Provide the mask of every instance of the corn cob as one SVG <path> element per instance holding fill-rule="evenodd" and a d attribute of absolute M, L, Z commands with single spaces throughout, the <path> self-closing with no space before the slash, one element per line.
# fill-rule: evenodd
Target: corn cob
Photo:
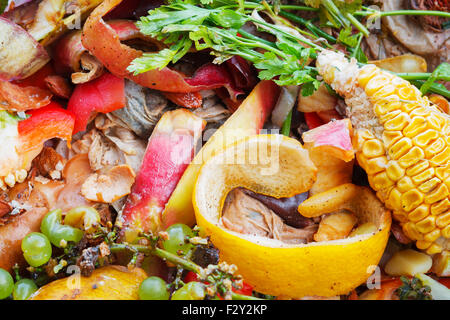
<path fill-rule="evenodd" d="M 346 112 L 355 129 L 353 144 L 359 165 L 366 171 L 371 186 L 376 192 L 378 197 L 389 208 L 407 236 L 416 241 L 416 246 L 430 255 L 450 250 L 450 149 L 449 144 L 450 118 L 433 105 L 426 96 L 422 96 L 421 92 L 407 81 L 396 76 L 373 65 L 369 65 L 359 68 L 354 59 L 349 62 L 342 54 L 325 50 L 318 56 L 317 65 L 319 73 L 346 101 Z"/>

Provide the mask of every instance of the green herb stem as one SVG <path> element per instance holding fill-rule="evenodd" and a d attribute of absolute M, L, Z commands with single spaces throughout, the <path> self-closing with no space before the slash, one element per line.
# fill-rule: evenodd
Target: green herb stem
<path fill-rule="evenodd" d="M 431 73 L 396 73 L 396 75 L 406 80 L 424 80 L 428 79 L 431 75 Z M 442 76 L 437 79 L 437 80 L 450 81 L 450 75 L 446 76 Z"/>
<path fill-rule="evenodd" d="M 252 17 L 248 17 L 250 18 L 248 19 L 256 24 L 259 24 L 273 29 L 281 33 L 285 36 L 303 43 L 308 45 L 320 51 L 324 49 L 323 48 L 317 45 L 312 42 L 302 38 L 297 37 L 281 29 L 276 27 L 276 26 L 271 24 L 264 21 L 262 21 Z"/>
<path fill-rule="evenodd" d="M 281 131 L 282 134 L 289 137 L 290 135 L 291 126 L 292 116 L 293 110 L 291 109 L 288 114 L 282 126 Z"/>
<path fill-rule="evenodd" d="M 339 9 L 334 3 L 332 0 L 322 0 L 321 3 L 323 7 L 325 7 L 328 12 L 345 28 L 347 28 L 350 26 L 349 22 L 345 16 L 341 13 Z"/>
<path fill-rule="evenodd" d="M 354 13 L 354 15 L 359 16 L 367 16 L 376 15 L 377 17 L 394 16 L 404 15 L 417 16 L 437 16 L 446 18 L 450 18 L 450 13 L 448 12 L 440 11 L 412 10 L 405 10 L 385 11 L 381 11 L 373 10 L 365 7 L 366 11 L 358 11 Z"/>
<path fill-rule="evenodd" d="M 345 15 L 348 20 L 365 36 L 369 36 L 370 33 L 366 27 L 360 22 L 351 14 L 350 13 L 346 13 Z"/>
<path fill-rule="evenodd" d="M 336 39 L 321 29 L 315 26 L 311 21 L 307 20 L 289 12 L 282 10 L 281 9 L 280 14 L 280 15 L 292 21 L 293 22 L 303 25 L 309 30 L 316 35 L 316 36 L 321 37 L 332 43 L 336 43 Z"/>

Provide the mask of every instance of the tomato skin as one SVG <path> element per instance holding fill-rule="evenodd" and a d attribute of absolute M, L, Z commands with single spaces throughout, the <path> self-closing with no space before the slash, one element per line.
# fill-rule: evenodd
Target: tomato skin
<path fill-rule="evenodd" d="M 18 122 L 18 130 L 21 141 L 21 151 L 26 152 L 39 146 L 47 140 L 54 138 L 58 138 L 65 139 L 69 145 L 72 137 L 72 131 L 74 126 L 75 120 L 74 116 L 71 112 L 64 109 L 56 102 L 52 101 L 47 106 L 34 110 L 28 111 L 27 113 L 30 117 Z"/>
<path fill-rule="evenodd" d="M 325 124 L 325 122 L 320 118 L 316 112 L 305 112 L 304 114 L 305 120 L 307 125 L 310 130 Z"/>
<path fill-rule="evenodd" d="M 105 73 L 100 77 L 91 81 L 76 86 L 72 95 L 70 98 L 67 109 L 75 115 L 75 124 L 73 134 L 85 130 L 92 113 L 97 112 L 107 113 L 124 107 L 126 103 L 125 92 L 125 83 L 123 78 L 119 78 L 109 73 Z"/>

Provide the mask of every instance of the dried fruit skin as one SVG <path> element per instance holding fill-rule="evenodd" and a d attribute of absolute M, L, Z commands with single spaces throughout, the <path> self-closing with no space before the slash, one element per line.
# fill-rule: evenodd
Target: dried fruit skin
<path fill-rule="evenodd" d="M 348 108 L 347 112 L 355 129 L 353 141 L 357 160 L 367 173 L 370 185 L 376 191 L 378 196 L 393 213 L 394 218 L 399 221 L 406 235 L 416 241 L 416 246 L 431 255 L 450 249 L 450 150 L 449 145 L 450 137 L 450 118 L 433 105 L 421 92 L 407 81 L 371 65 L 361 68 L 357 67 L 355 61 L 349 62 L 340 54 L 326 51 L 318 57 L 318 70 L 325 80 L 341 95 L 345 97 Z"/>

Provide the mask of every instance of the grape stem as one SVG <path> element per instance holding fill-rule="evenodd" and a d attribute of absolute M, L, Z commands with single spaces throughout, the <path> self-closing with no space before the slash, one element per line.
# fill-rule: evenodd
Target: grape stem
<path fill-rule="evenodd" d="M 137 252 L 154 255 L 164 260 L 172 263 L 182 267 L 187 270 L 192 271 L 198 274 L 202 273 L 203 269 L 202 267 L 191 261 L 184 258 L 178 256 L 160 248 L 143 245 L 139 245 L 121 244 L 113 243 L 110 247 L 110 252 L 120 252 L 125 250 L 129 250 L 133 252 Z M 263 300 L 252 296 L 247 296 L 232 292 L 231 296 L 233 300 Z"/>

